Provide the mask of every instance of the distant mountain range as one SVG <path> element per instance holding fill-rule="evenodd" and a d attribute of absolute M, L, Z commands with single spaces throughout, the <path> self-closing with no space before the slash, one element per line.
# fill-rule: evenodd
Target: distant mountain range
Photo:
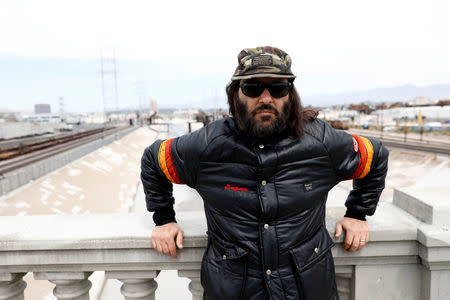
<path fill-rule="evenodd" d="M 320 106 L 342 104 L 359 103 L 363 102 L 368 103 L 395 102 L 403 102 L 410 101 L 417 97 L 425 97 L 433 100 L 450 99 L 450 84 L 435 84 L 437 85 L 420 86 L 408 85 L 386 88 L 380 88 L 362 91 L 357 91 L 334 94 L 318 94 L 302 97 L 303 104 L 316 106 Z"/>

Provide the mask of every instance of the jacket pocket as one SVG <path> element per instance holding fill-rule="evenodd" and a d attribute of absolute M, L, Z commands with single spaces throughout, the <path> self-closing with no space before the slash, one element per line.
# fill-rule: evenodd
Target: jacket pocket
<path fill-rule="evenodd" d="M 248 251 L 233 244 L 216 238 L 211 238 L 210 244 L 206 251 L 202 261 L 201 274 L 201 282 L 206 294 L 209 299 L 235 299 L 237 300 L 242 299 L 243 291 L 245 287 L 247 268 L 247 259 Z"/>
<path fill-rule="evenodd" d="M 295 276 L 298 284 L 299 292 L 303 300 L 327 300 L 336 293 L 335 288 L 335 274 L 333 256 L 332 258 L 331 249 L 335 244 L 330 237 L 326 229 L 323 225 L 312 238 L 298 246 L 294 248 L 290 249 L 290 253 L 294 267 Z"/>

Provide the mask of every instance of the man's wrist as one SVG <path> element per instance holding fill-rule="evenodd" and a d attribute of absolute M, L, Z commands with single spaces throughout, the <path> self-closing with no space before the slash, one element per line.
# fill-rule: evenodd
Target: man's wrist
<path fill-rule="evenodd" d="M 153 220 L 157 227 L 158 226 L 164 225 L 172 222 L 176 222 L 175 216 L 175 212 L 172 206 L 168 208 L 164 208 L 156 210 L 155 211 L 153 215 Z"/>
<path fill-rule="evenodd" d="M 359 211 L 354 209 L 348 208 L 344 216 L 345 217 L 347 217 L 357 219 L 362 221 L 366 221 L 366 214 L 362 213 Z"/>

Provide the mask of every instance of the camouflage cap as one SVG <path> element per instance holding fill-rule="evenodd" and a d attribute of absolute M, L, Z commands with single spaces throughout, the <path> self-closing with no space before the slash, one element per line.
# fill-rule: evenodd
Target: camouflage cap
<path fill-rule="evenodd" d="M 235 80 L 255 78 L 265 77 L 278 78 L 284 78 L 295 79 L 296 77 L 291 70 L 291 64 L 292 62 L 290 56 L 285 52 L 279 48 L 268 46 L 263 47 L 247 48 L 241 51 L 238 56 L 238 65 L 231 79 L 231 80 Z"/>

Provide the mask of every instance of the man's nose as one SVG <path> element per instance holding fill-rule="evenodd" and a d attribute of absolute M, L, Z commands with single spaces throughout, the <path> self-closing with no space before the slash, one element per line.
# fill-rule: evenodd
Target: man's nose
<path fill-rule="evenodd" d="M 265 104 L 274 102 L 273 101 L 273 99 L 267 88 L 265 88 L 263 92 L 260 96 L 259 102 L 261 102 Z"/>

